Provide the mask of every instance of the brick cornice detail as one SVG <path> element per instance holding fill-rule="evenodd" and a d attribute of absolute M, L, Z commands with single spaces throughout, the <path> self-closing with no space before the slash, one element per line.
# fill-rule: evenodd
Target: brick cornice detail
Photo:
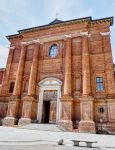
<path fill-rule="evenodd" d="M 85 36 L 89 37 L 92 35 L 87 32 L 89 31 L 82 32 L 84 31 L 77 31 L 72 33 L 65 35 L 67 34 L 64 35 L 60 35 L 49 37 L 37 39 L 35 39 L 28 41 L 24 41 L 21 43 L 27 45 L 32 44 L 37 43 L 37 42 L 41 44 L 48 42 L 62 40 L 64 40 L 68 38 L 74 38 L 79 36 L 83 36 L 81 37 Z"/>

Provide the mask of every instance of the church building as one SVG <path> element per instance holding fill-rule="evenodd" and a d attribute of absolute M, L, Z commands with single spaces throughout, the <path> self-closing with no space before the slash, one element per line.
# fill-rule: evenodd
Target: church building
<path fill-rule="evenodd" d="M 32 123 L 48 123 L 57 124 L 70 131 L 79 130 L 79 132 L 89 132 L 94 133 L 102 127 L 104 131 L 111 132 L 115 132 L 115 86 L 114 67 L 112 58 L 112 54 L 110 36 L 110 27 L 113 23 L 113 17 L 111 17 L 94 20 L 90 17 L 86 17 L 73 20 L 63 21 L 56 19 L 52 22 L 46 25 L 20 30 L 15 34 L 7 36 L 7 38 L 10 42 L 9 54 L 7 61 L 6 68 L 0 70 L 0 119 L 2 125 L 12 126 L 16 124 L 20 126 Z"/>

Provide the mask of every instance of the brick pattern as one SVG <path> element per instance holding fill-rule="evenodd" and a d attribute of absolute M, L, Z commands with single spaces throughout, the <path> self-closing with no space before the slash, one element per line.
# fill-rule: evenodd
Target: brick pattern
<path fill-rule="evenodd" d="M 28 108 L 32 108 L 35 106 L 37 110 L 37 106 L 36 102 L 39 92 L 38 83 L 45 78 L 50 77 L 54 77 L 59 79 L 63 82 L 62 89 L 62 95 L 66 95 L 62 100 L 62 118 L 66 120 L 69 118 L 69 125 L 73 125 L 72 124 L 71 120 L 76 122 L 77 120 L 80 121 L 81 117 L 79 116 L 85 116 L 92 120 L 91 125 L 91 129 L 94 133 L 94 127 L 93 129 L 94 122 L 96 123 L 100 121 L 100 117 L 106 122 L 108 116 L 112 117 L 110 120 L 114 122 L 114 118 L 112 115 L 112 110 L 114 109 L 115 89 L 114 71 L 113 68 L 112 56 L 110 40 L 110 35 L 101 35 L 101 33 L 106 33 L 110 31 L 109 27 L 111 22 L 104 22 L 99 23 L 95 24 L 91 24 L 88 28 L 88 22 L 85 22 L 73 24 L 66 24 L 62 26 L 54 27 L 37 31 L 24 33 L 19 37 L 9 39 L 12 45 L 16 47 L 14 49 L 10 49 L 6 68 L 6 72 L 4 77 L 1 95 L 9 96 L 8 90 L 9 88 L 9 83 L 13 80 L 16 84 L 15 83 L 14 95 L 19 96 L 23 99 L 22 112 L 25 113 L 26 111 L 26 105 L 30 114 L 28 115 L 31 119 L 31 112 L 33 117 L 37 115 L 37 111 L 32 111 Z M 43 39 L 47 42 L 39 43 L 39 52 L 37 57 L 36 55 L 36 60 L 34 59 L 35 43 L 30 44 L 26 45 L 24 57 L 21 55 L 22 51 L 21 46 L 21 42 L 33 41 L 37 39 Z M 96 76 L 103 77 L 104 85 L 104 91 L 96 91 Z M 52 44 L 57 44 L 58 48 L 58 53 L 57 57 L 53 58 L 49 57 L 49 49 Z M 23 98 L 28 95 L 28 89 L 26 86 L 26 90 L 24 93 L 24 87 L 26 82 L 28 82 L 30 96 L 34 95 L 34 99 L 27 97 L 25 101 Z M 70 35 L 74 34 L 76 31 L 85 33 L 87 35 L 80 35 L 71 37 Z M 97 110 L 103 105 L 105 111 L 103 115 Z M 55 40 L 54 36 L 63 36 L 62 39 Z M 66 35 L 69 35 L 71 38 L 67 42 Z M 85 130 L 83 127 L 85 122 L 82 122 L 81 127 Z M 67 120 L 61 124 L 67 125 Z M 86 109 L 81 110 L 82 104 Z M 91 105 L 91 112 L 87 111 Z M 86 100 L 86 108 L 84 105 L 84 100 Z M 90 124 L 91 123 L 87 122 L 87 129 Z M 34 67 L 33 62 L 35 62 L 38 61 Z M 79 103 L 79 100 L 82 96 L 81 103 Z M 33 86 L 34 86 L 34 90 L 31 90 Z M 31 107 L 30 103 L 34 104 Z M 13 102 L 12 106 L 16 104 Z M 33 71 L 34 75 L 31 75 Z M 71 97 L 67 97 L 68 94 Z M 84 95 L 87 96 L 84 99 Z M 88 30 L 88 35 L 86 33 Z"/>

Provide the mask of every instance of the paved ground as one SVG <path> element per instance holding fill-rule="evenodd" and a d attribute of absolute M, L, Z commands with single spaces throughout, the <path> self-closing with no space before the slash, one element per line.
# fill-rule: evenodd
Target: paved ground
<path fill-rule="evenodd" d="M 42 144 L 36 145 L 31 146 L 33 145 L 27 146 L 23 145 L 25 146 L 0 146 L 0 150 L 89 150 L 89 148 L 77 147 L 70 146 L 72 147 L 68 146 L 64 146 L 50 145 L 43 144 L 41 145 Z M 92 148 L 91 148 L 91 150 L 101 150 L 99 149 L 94 148 L 96 149 Z"/>
<path fill-rule="evenodd" d="M 44 144 L 40 145 L 39 143 L 39 145 L 27 146 L 23 145 L 25 146 L 0 146 L 0 150 L 89 150 L 89 148 L 77 147 L 76 148 L 71 146 L 72 147 L 64 146 L 50 145 L 45 145 L 47 144 L 42 145 Z M 90 149 L 93 150 L 100 150 L 98 149 L 94 148 L 96 149 L 92 148 Z"/>
<path fill-rule="evenodd" d="M 72 139 L 76 139 L 89 140 L 98 141 L 98 143 L 94 144 L 93 145 L 93 149 L 92 147 L 91 150 L 115 150 L 115 136 L 113 135 L 100 135 L 92 134 L 80 133 L 66 132 L 58 131 L 60 132 L 48 131 L 43 131 L 37 130 L 25 129 L 6 127 L 2 127 L 1 125 L 0 130 L 0 150 L 41 150 L 89 150 L 90 148 L 84 147 L 86 146 L 85 143 L 80 143 L 80 147 L 77 147 L 73 146 Z M 63 138 L 64 140 L 64 145 L 62 146 L 58 146 L 57 143 L 58 139 L 60 139 Z"/>
<path fill-rule="evenodd" d="M 34 130 L 47 131 L 52 131 L 56 132 L 65 131 L 65 129 L 55 124 L 36 124 L 38 123 L 34 124 L 31 123 L 31 124 L 26 125 L 19 128 L 26 129 Z"/>

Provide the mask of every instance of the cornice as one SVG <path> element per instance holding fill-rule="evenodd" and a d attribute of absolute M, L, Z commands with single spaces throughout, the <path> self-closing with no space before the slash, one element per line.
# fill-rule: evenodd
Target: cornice
<path fill-rule="evenodd" d="M 85 22 L 89 24 L 89 25 L 93 25 L 103 23 L 109 22 L 108 23 L 111 25 L 109 26 L 113 25 L 113 17 L 103 18 L 94 20 L 93 21 L 91 17 L 85 17 L 87 18 L 82 18 L 71 20 L 60 22 L 62 23 L 51 24 L 40 26 L 29 28 L 21 30 L 18 30 L 18 34 L 17 34 L 6 36 L 8 39 L 8 40 L 14 38 L 21 38 L 23 37 L 22 34 L 27 33 L 28 33 L 41 30 L 52 28 L 58 27 L 66 25 L 73 24 L 83 23 Z"/>

